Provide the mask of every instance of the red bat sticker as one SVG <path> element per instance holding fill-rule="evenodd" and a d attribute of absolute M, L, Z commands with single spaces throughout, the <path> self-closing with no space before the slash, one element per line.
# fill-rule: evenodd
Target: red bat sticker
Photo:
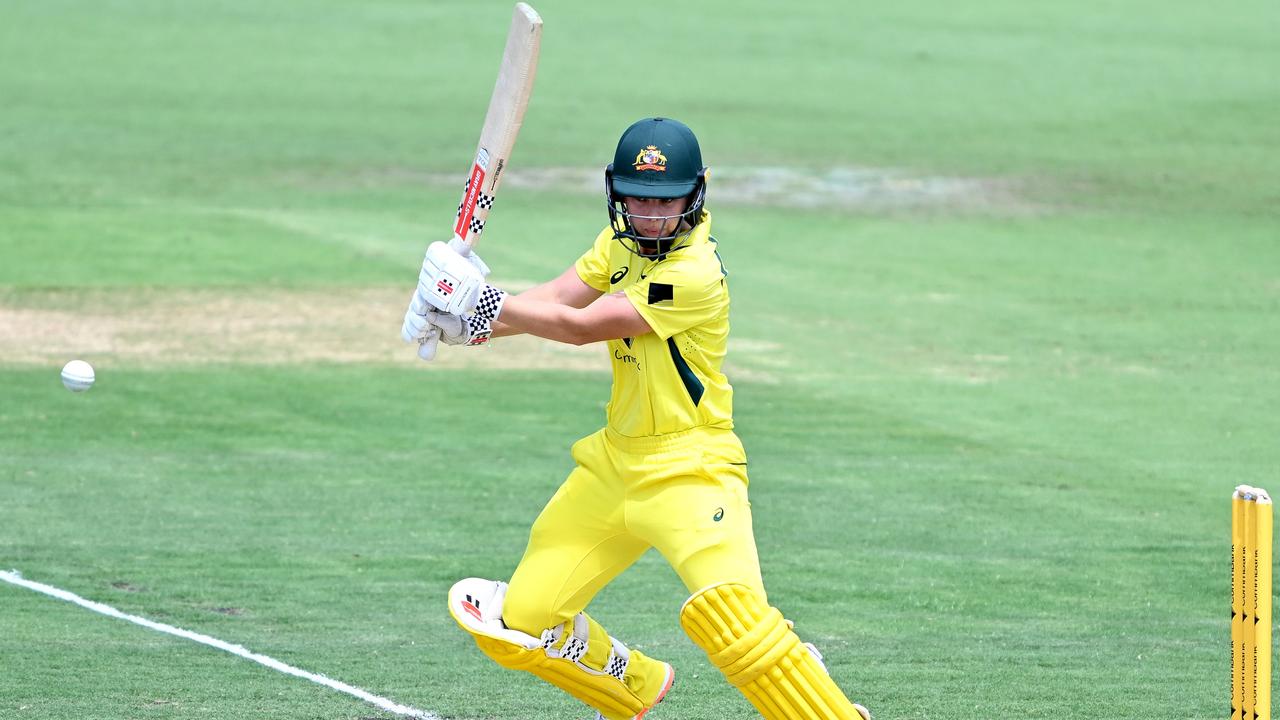
<path fill-rule="evenodd" d="M 457 221 L 455 225 L 454 232 L 459 238 L 466 239 L 469 226 L 474 215 L 478 198 L 481 191 L 485 174 L 485 170 L 480 163 L 480 157 L 473 166 Z"/>

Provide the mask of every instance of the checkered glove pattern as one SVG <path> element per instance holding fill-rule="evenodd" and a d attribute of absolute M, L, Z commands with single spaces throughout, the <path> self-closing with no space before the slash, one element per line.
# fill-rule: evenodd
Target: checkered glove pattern
<path fill-rule="evenodd" d="M 489 321 L 497 320 L 507 296 L 507 293 L 491 285 L 486 284 L 480 294 L 479 299 L 474 310 L 474 314 Z"/>
<path fill-rule="evenodd" d="M 491 338 L 492 330 L 491 323 L 488 319 L 472 314 L 471 315 L 440 318 L 436 325 L 441 329 L 441 340 L 449 345 L 477 346 L 487 344 Z M 454 320 L 458 323 L 450 322 Z"/>

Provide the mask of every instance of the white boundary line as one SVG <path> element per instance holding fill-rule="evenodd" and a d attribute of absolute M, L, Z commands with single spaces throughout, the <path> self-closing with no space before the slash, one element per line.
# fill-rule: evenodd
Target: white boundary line
<path fill-rule="evenodd" d="M 442 720 L 437 715 L 400 704 L 325 676 L 299 669 L 264 655 L 254 653 L 241 646 L 232 644 L 204 635 L 125 613 L 112 607 L 85 599 L 68 591 L 22 578 L 20 571 L 0 571 L 0 580 L 69 602 L 100 614 L 130 622 L 160 632 L 189 640 L 225 651 L 283 673 L 308 680 L 352 696 L 394 714 L 426 720 Z"/>

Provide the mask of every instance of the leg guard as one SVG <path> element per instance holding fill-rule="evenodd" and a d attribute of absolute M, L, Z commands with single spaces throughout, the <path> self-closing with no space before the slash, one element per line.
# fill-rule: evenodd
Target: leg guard
<path fill-rule="evenodd" d="M 802 643 L 778 610 L 767 605 L 758 593 L 743 585 L 731 583 L 713 586 L 698 592 L 687 601 L 681 611 L 681 624 L 690 638 L 708 654 L 711 660 L 767 720 L 864 720 L 869 717 L 864 709 L 850 702 L 829 676 L 816 653 Z"/>
<path fill-rule="evenodd" d="M 481 650 L 502 667 L 527 671 L 561 689 L 595 709 L 607 720 L 630 720 L 641 717 L 664 697 L 673 680 L 673 670 L 668 664 L 649 658 L 608 636 L 602 627 L 581 612 L 569 622 L 543 631 L 541 639 L 506 627 L 501 618 L 502 605 L 507 587 L 505 583 L 470 577 L 455 584 L 449 593 L 449 610 L 456 622 L 472 636 Z"/>

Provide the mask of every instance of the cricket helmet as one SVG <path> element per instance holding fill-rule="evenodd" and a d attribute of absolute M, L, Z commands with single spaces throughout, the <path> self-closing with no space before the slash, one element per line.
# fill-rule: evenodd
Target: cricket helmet
<path fill-rule="evenodd" d="M 664 256 L 677 247 L 676 242 L 703 218 L 707 168 L 703 166 L 699 144 L 694 134 L 685 124 L 669 118 L 653 117 L 634 122 L 622 135 L 615 151 L 614 160 L 605 170 L 605 188 L 610 219 L 616 238 L 650 246 L 657 244 L 656 256 Z M 681 220 L 669 236 L 651 237 L 638 235 L 630 219 L 634 217 L 654 217 L 636 215 L 627 210 L 626 197 L 653 199 L 689 198 L 686 208 L 678 215 L 656 217 L 667 219 L 677 218 Z M 635 252 L 651 258 L 656 253 L 629 247 Z"/>

